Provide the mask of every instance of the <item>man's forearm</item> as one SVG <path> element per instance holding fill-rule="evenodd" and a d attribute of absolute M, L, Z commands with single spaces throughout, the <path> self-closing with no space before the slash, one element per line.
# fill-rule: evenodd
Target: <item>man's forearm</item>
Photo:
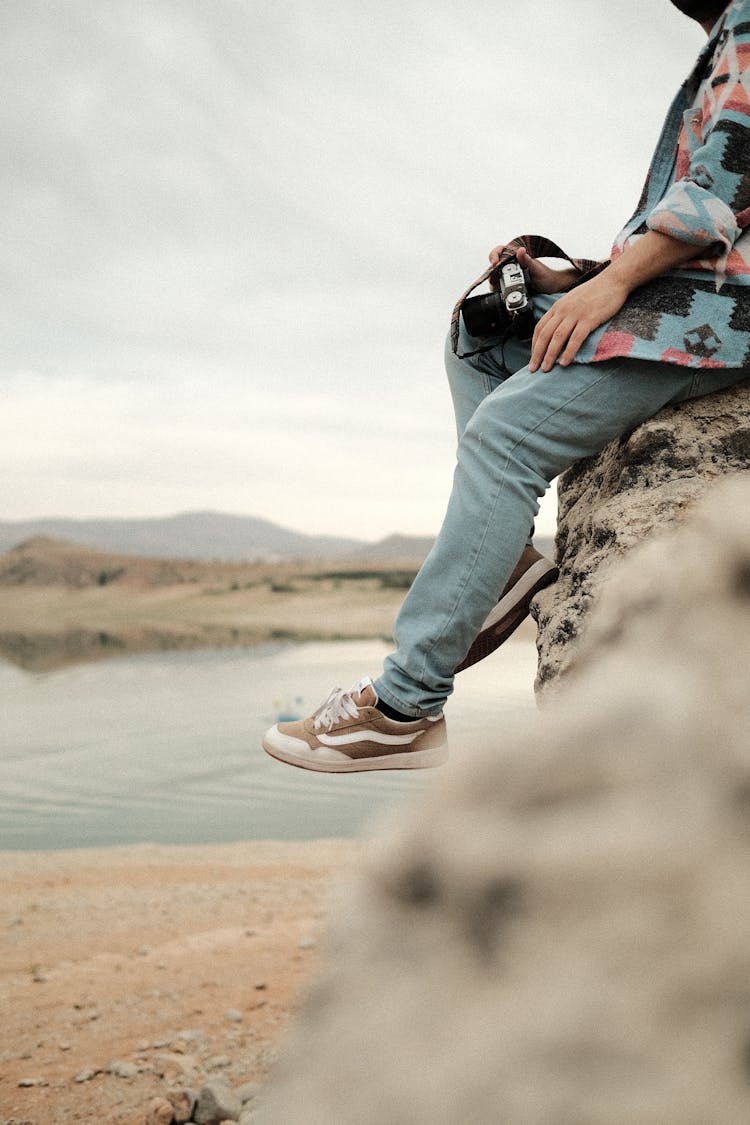
<path fill-rule="evenodd" d="M 615 280 L 631 292 L 640 286 L 696 257 L 701 256 L 701 248 L 656 231 L 649 231 L 627 247 L 611 264 L 606 272 Z"/>

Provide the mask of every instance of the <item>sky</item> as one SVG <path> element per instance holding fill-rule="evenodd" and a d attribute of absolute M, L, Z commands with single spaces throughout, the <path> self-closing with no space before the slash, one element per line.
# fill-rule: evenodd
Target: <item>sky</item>
<path fill-rule="evenodd" d="M 301 531 L 377 539 L 392 532 L 434 535 L 441 523 L 454 469 L 455 432 L 442 355 L 453 302 L 484 268 L 490 247 L 523 232 L 545 233 L 573 254 L 602 258 L 634 207 L 668 104 L 703 43 L 703 33 L 665 0 L 419 0 L 288 0 L 3 0 L 0 10 L 0 125 L 4 157 L 0 171 L 0 395 L 0 518 L 157 516 L 204 508 L 260 516 Z M 554 488 L 541 507 L 539 532 L 554 531 Z"/>

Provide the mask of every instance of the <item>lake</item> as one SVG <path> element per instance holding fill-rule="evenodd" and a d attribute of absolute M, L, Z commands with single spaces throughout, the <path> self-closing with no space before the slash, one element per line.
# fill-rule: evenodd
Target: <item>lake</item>
<path fill-rule="evenodd" d="M 275 762 L 260 749 L 261 734 L 285 711 L 309 714 L 334 685 L 348 687 L 363 674 L 377 674 L 388 648 L 383 642 L 357 641 L 134 655 L 42 673 L 30 673 L 10 664 L 0 663 L 0 849 L 59 849 L 144 842 L 194 844 L 255 839 L 307 839 L 357 835 L 373 815 L 410 799 L 429 785 L 436 771 L 401 771 L 335 776 L 294 769 Z M 453 754 L 466 753 L 491 730 L 497 736 L 513 718 L 536 713 L 533 690 L 537 654 L 532 640 L 514 639 L 487 660 L 461 674 L 446 712 Z"/>

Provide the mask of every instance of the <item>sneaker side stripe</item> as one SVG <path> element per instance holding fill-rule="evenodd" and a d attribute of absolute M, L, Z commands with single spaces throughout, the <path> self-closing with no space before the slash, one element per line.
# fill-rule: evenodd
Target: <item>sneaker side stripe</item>
<path fill-rule="evenodd" d="M 492 627 L 515 607 L 543 576 L 557 568 L 544 558 L 539 560 L 526 571 L 517 582 L 494 607 L 483 623 L 482 630 Z"/>
<path fill-rule="evenodd" d="M 393 735 L 382 733 L 372 730 L 363 730 L 359 732 L 339 735 L 317 734 L 316 738 L 325 745 L 333 748 L 358 743 L 373 743 L 386 746 L 407 745 L 414 741 L 424 731 L 420 730 L 409 734 Z"/>

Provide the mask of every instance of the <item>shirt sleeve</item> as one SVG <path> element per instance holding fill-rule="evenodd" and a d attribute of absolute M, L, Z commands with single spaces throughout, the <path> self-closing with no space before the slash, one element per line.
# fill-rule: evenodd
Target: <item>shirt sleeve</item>
<path fill-rule="evenodd" d="M 701 86 L 694 109 L 688 113 L 680 140 L 677 170 L 679 176 L 647 218 L 647 227 L 703 249 L 714 247 L 719 254 L 728 252 L 750 221 L 750 21 L 750 1 L 735 5 L 745 16 L 728 27 L 709 74 Z"/>
<path fill-rule="evenodd" d="M 730 250 L 742 231 L 734 212 L 714 191 L 703 187 L 693 180 L 686 179 L 675 182 L 647 219 L 647 227 L 699 248 L 720 247 L 726 251 Z"/>

